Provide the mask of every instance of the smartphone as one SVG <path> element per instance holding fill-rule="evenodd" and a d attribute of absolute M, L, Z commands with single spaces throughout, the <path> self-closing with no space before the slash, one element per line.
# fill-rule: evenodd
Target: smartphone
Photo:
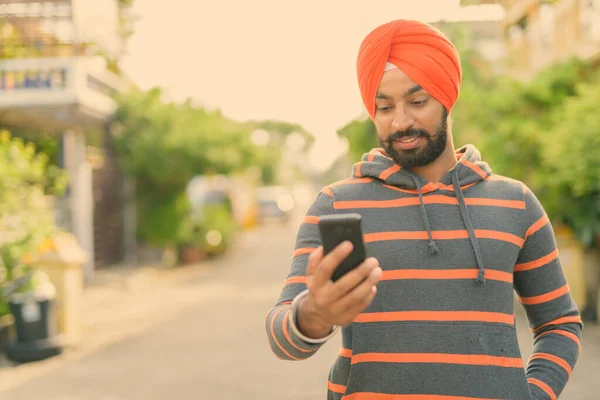
<path fill-rule="evenodd" d="M 353 245 L 353 250 L 349 255 L 335 270 L 331 278 L 334 282 L 361 264 L 366 258 L 366 253 L 363 238 L 361 215 L 356 213 L 349 213 L 345 214 L 325 215 L 320 217 L 318 223 L 324 255 L 327 254 L 344 241 L 350 241 Z"/>

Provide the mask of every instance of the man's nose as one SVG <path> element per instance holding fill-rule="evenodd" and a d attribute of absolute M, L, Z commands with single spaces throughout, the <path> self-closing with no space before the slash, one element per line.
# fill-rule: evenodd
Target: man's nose
<path fill-rule="evenodd" d="M 414 118 L 402 107 L 398 107 L 395 111 L 393 116 L 392 127 L 395 131 L 405 131 L 414 125 Z"/>

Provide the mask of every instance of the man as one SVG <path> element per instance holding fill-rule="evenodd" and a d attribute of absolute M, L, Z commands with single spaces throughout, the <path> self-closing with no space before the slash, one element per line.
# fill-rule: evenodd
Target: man
<path fill-rule="evenodd" d="M 365 38 L 359 50 L 357 66 L 359 87 L 365 105 L 375 125 L 381 148 L 370 151 L 353 167 L 353 178 L 324 188 L 310 208 L 300 228 L 290 272 L 277 303 L 267 316 L 266 326 L 271 348 L 278 357 L 289 361 L 309 358 L 342 327 L 342 346 L 330 372 L 328 382 L 328 399 L 364 400 L 411 399 L 556 399 L 564 388 L 578 359 L 582 322 L 563 274 L 551 225 L 537 197 L 521 182 L 495 175 L 473 145 L 454 149 L 449 115 L 459 95 L 462 73 L 457 50 L 439 30 L 417 21 L 398 20 L 379 26 Z M 364 239 L 369 257 L 361 266 L 334 283 L 330 280 L 333 270 L 352 249 L 346 242 L 324 258 L 317 226 L 319 215 L 357 211 L 363 218 Z M 527 365 L 523 365 L 515 330 L 513 290 L 526 311 L 536 344 Z"/>

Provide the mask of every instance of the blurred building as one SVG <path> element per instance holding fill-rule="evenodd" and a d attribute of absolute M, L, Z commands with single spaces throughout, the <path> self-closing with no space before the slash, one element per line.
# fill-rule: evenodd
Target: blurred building
<path fill-rule="evenodd" d="M 70 187 L 65 198 L 55 200 L 58 224 L 75 234 L 81 244 L 90 255 L 91 261 L 86 267 L 86 277 L 90 277 L 95 267 L 120 262 L 124 256 L 124 244 L 127 219 L 124 210 L 124 182 L 116 167 L 110 145 L 110 122 L 117 105 L 111 96 L 125 88 L 123 79 L 108 69 L 115 70 L 115 62 L 121 53 L 120 12 L 118 0 L 0 0 L 0 125 L 4 127 L 19 127 L 56 134 L 61 150 L 60 164 L 70 175 Z M 91 131 L 97 138 L 94 149 L 88 145 Z"/>
<path fill-rule="evenodd" d="M 461 0 L 461 4 L 465 6 L 472 5 L 495 4 L 503 6 L 506 12 L 503 28 L 503 35 L 508 49 L 507 72 L 518 78 L 528 79 L 544 68 L 554 63 L 563 61 L 574 56 L 593 62 L 600 62 L 600 0 Z"/>
<path fill-rule="evenodd" d="M 504 66 L 504 61 L 507 54 L 507 47 L 504 39 L 503 30 L 504 24 L 502 20 L 468 20 L 450 21 L 441 20 L 431 24 L 443 32 L 455 43 L 462 49 L 471 49 L 483 57 L 487 64 L 493 67 L 493 73 L 499 73 L 503 72 Z"/>

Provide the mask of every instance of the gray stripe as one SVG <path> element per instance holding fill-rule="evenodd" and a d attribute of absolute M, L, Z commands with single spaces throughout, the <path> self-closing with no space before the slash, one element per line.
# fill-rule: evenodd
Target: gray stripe
<path fill-rule="evenodd" d="M 502 357 L 508 357 L 521 358 L 514 326 L 495 324 L 467 323 L 450 323 L 432 322 L 430 323 L 398 323 L 356 324 L 354 335 L 354 355 L 362 353 L 433 353 L 456 354 L 481 354 Z"/>
<path fill-rule="evenodd" d="M 446 311 L 483 311 L 504 313 L 509 315 L 513 313 L 513 292 L 511 284 L 489 280 L 484 286 L 478 283 L 473 278 L 466 280 L 419 280 L 385 281 L 379 282 L 376 299 L 365 312 L 425 310 Z M 435 293 L 435 296 L 423 296 L 423 293 Z"/>
<path fill-rule="evenodd" d="M 434 364 L 363 363 L 353 365 L 346 393 L 361 392 L 372 392 L 402 394 L 432 394 L 495 399 L 529 399 L 529 391 L 523 369 L 482 366 L 474 366 L 447 364 Z"/>

